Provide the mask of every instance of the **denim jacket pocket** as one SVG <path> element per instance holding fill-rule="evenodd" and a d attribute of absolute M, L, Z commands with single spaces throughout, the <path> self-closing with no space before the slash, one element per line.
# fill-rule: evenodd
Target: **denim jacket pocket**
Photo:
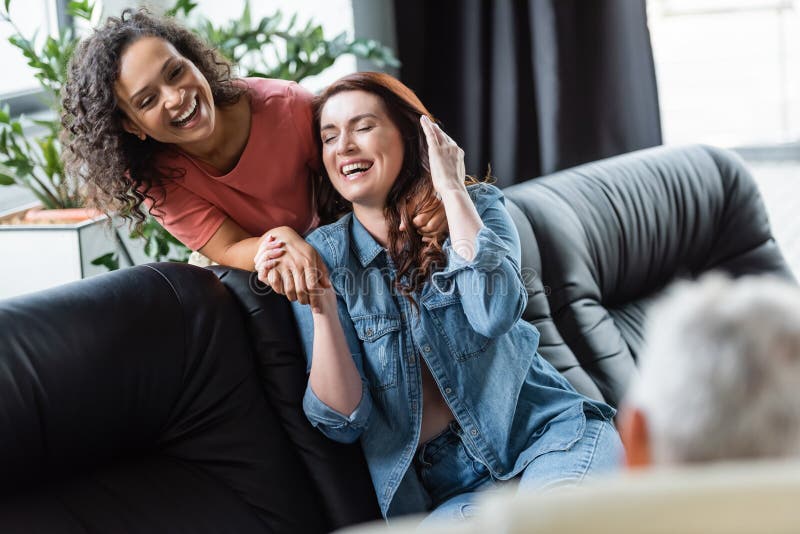
<path fill-rule="evenodd" d="M 356 333 L 363 346 L 363 365 L 365 376 L 371 388 L 377 391 L 385 390 L 396 386 L 399 354 L 399 332 L 401 328 L 401 323 L 399 315 L 370 315 L 352 318 Z"/>
<path fill-rule="evenodd" d="M 434 291 L 428 297 L 423 299 L 423 305 L 428 312 L 438 332 L 446 342 L 451 353 L 457 361 L 464 361 L 478 356 L 485 351 L 492 339 L 478 333 L 470 327 L 469 322 L 465 314 L 460 297 L 457 291 L 446 293 Z"/>

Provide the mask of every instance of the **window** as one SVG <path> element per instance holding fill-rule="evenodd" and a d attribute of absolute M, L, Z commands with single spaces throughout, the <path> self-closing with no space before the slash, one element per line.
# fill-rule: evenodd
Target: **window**
<path fill-rule="evenodd" d="M 647 0 L 648 16 L 657 75 L 664 144 L 704 143 L 734 149 L 745 158 L 765 202 L 773 233 L 790 267 L 796 275 L 800 275 L 800 226 L 795 207 L 800 191 L 800 183 L 796 178 L 800 170 L 800 0 Z"/>
<path fill-rule="evenodd" d="M 4 74 L 0 79 L 0 94 L 3 98 L 9 95 L 33 91 L 39 88 L 37 81 L 33 76 L 25 58 L 18 49 L 8 42 L 8 38 L 14 33 L 12 26 L 3 20 L 0 24 L 0 55 L 3 59 Z M 10 13 L 13 20 L 17 24 L 23 35 L 31 36 L 37 31 L 37 37 L 41 38 L 54 32 L 57 27 L 56 9 L 55 0 L 12 0 L 10 4 Z"/>
<path fill-rule="evenodd" d="M 663 132 L 665 143 L 702 142 L 726 147 L 759 146 L 795 142 L 800 138 L 800 0 L 648 0 L 648 17 L 657 72 Z"/>

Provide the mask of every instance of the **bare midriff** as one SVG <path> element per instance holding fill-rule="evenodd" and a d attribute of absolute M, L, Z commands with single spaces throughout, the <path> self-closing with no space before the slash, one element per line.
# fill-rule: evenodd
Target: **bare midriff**
<path fill-rule="evenodd" d="M 427 366 L 428 365 L 421 365 L 422 375 L 423 410 L 420 439 L 419 444 L 421 445 L 443 431 L 454 418 Z"/>

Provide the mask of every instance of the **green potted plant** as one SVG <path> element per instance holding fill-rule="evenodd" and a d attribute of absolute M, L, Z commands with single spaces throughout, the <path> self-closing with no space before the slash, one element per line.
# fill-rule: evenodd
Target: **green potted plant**
<path fill-rule="evenodd" d="M 9 14 L 10 0 L 4 0 L 5 11 L 0 15 L 5 23 L 11 25 L 14 32 L 9 40 L 26 58 L 44 92 L 43 97 L 45 104 L 54 112 L 50 118 L 26 121 L 24 117 L 15 119 L 10 116 L 8 106 L 0 108 L 0 185 L 18 184 L 29 189 L 46 209 L 73 209 L 82 207 L 81 196 L 77 185 L 65 176 L 60 158 L 59 133 L 60 90 L 65 78 L 66 66 L 77 42 L 72 30 L 68 28 L 59 31 L 57 36 L 47 36 L 38 51 L 33 39 L 25 38 Z M 92 6 L 85 2 L 71 2 L 68 9 L 73 16 L 91 17 Z M 33 124 L 37 125 L 42 132 L 36 135 L 26 135 L 24 128 Z"/>
<path fill-rule="evenodd" d="M 378 69 L 387 66 L 398 67 L 399 63 L 390 49 L 374 40 L 352 39 L 344 32 L 329 39 L 325 37 L 323 27 L 311 19 L 303 26 L 298 26 L 296 13 L 287 22 L 280 10 L 258 20 L 252 20 L 249 0 L 245 0 L 242 15 L 218 26 L 206 18 L 192 13 L 198 5 L 190 0 L 177 0 L 174 6 L 166 11 L 168 15 L 185 19 L 185 24 L 196 32 L 236 66 L 241 76 L 275 78 L 299 82 L 310 76 L 317 75 L 333 65 L 339 57 L 349 54 L 372 61 Z"/>
<path fill-rule="evenodd" d="M 21 293 L 69 281 L 104 271 L 104 267 L 92 264 L 92 258 L 118 252 L 118 236 L 107 231 L 104 224 L 106 218 L 98 212 L 85 209 L 79 185 L 64 173 L 58 136 L 60 131 L 60 91 L 65 78 L 66 66 L 78 40 L 71 28 L 60 29 L 57 35 L 44 37 L 38 44 L 35 39 L 25 37 L 11 18 L 9 10 L 10 0 L 5 0 L 0 19 L 12 27 L 13 33 L 9 40 L 25 57 L 43 91 L 42 97 L 48 111 L 41 118 L 11 117 L 8 106 L 0 107 L 0 185 L 16 185 L 29 189 L 40 205 L 9 214 L 0 220 L 0 248 L 5 252 L 0 277 L 0 297 Z M 76 18 L 90 19 L 93 8 L 88 0 L 69 3 L 69 13 Z"/>

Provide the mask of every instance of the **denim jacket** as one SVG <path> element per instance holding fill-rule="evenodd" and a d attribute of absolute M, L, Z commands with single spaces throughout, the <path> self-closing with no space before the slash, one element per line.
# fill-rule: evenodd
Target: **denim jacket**
<path fill-rule="evenodd" d="M 352 414 L 342 414 L 323 403 L 308 385 L 303 404 L 308 419 L 328 437 L 344 443 L 360 439 L 384 517 L 426 511 L 426 495 L 411 466 L 419 441 L 422 416 L 421 365 L 428 365 L 442 395 L 462 429 L 467 449 L 498 480 L 507 480 L 519 474 L 535 457 L 551 451 L 565 450 L 582 437 L 587 416 L 610 420 L 615 410 L 578 394 L 570 385 L 537 351 L 539 334 L 535 327 L 520 318 L 528 298 L 520 272 L 520 243 L 516 228 L 504 205 L 502 192 L 492 185 L 480 184 L 467 188 L 485 226 L 478 233 L 474 259 L 466 262 L 446 241 L 443 246 L 448 262 L 443 270 L 434 274 L 415 297 L 418 309 L 392 288 L 396 270 L 388 254 L 352 214 L 313 232 L 306 239 L 323 257 L 338 297 L 340 319 L 353 358 L 362 378 L 362 398 Z M 309 307 L 293 303 L 309 365 L 312 352 L 313 324 Z"/>

